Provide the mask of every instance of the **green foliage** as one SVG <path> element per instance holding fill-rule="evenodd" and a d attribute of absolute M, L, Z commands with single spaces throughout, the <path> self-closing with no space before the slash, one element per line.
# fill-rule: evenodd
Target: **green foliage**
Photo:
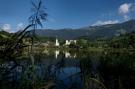
<path fill-rule="evenodd" d="M 85 39 L 81 39 L 77 40 L 77 45 L 81 48 L 87 48 L 89 45 L 89 41 Z"/>
<path fill-rule="evenodd" d="M 109 47 L 118 48 L 135 48 L 135 36 L 134 32 L 130 33 L 127 33 L 129 34 L 118 36 L 120 37 L 115 37 L 111 40 L 109 44 L 111 46 Z"/>

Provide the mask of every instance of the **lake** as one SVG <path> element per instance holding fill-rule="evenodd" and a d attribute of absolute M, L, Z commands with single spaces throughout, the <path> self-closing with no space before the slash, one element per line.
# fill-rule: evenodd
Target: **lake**
<path fill-rule="evenodd" d="M 75 50 L 61 51 L 57 49 L 58 50 L 45 50 L 41 53 L 36 53 L 33 55 L 25 55 L 15 58 L 11 58 L 1 59 L 0 64 L 0 89 L 135 89 L 135 52 L 133 51 L 117 51 L 109 50 L 97 51 Z"/>

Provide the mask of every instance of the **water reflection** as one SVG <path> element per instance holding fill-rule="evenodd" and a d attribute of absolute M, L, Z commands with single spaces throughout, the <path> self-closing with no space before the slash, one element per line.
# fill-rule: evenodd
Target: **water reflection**
<path fill-rule="evenodd" d="M 57 50 L 55 52 L 55 57 L 57 60 L 59 53 L 60 55 L 60 51 L 58 50 Z"/>
<path fill-rule="evenodd" d="M 76 58 L 76 53 L 71 54 L 69 51 L 61 51 L 62 54 L 65 55 L 65 58 Z M 61 56 L 60 51 L 60 50 L 55 50 L 55 58 L 57 59 L 60 54 Z"/>
<path fill-rule="evenodd" d="M 71 51 L 67 51 L 61 52 L 60 50 L 56 50 L 56 51 L 49 53 L 49 51 L 46 51 L 45 54 L 41 55 L 42 54 L 37 54 L 32 58 L 34 62 L 31 61 L 31 57 L 21 57 L 14 59 L 16 61 L 6 60 L 0 61 L 0 89 L 48 89 L 46 88 L 55 89 L 134 89 L 135 87 L 134 83 L 135 81 L 135 53 L 133 52 L 116 52 L 108 50 L 102 52 L 86 51 L 74 51 L 76 52 Z M 45 56 L 46 52 L 51 55 L 46 55 Z"/>

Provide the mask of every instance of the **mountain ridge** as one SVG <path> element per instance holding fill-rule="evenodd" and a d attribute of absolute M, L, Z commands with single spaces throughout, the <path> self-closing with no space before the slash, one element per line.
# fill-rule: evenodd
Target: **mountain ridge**
<path fill-rule="evenodd" d="M 70 28 L 56 29 L 58 30 L 48 29 L 40 29 L 36 30 L 37 35 L 47 37 L 56 37 L 60 39 L 75 39 L 82 36 L 87 36 L 91 39 L 99 38 L 102 37 L 107 38 L 111 38 L 115 36 L 119 36 L 121 34 L 129 33 L 133 31 L 135 31 L 135 20 L 129 20 L 131 21 L 122 22 L 124 23 L 110 24 L 98 26 L 91 26 L 74 29 Z"/>

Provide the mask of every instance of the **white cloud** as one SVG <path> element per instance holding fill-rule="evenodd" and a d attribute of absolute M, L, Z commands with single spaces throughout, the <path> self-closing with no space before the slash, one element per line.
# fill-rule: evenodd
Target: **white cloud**
<path fill-rule="evenodd" d="M 134 11 L 135 11 L 135 3 L 125 3 L 121 5 L 120 5 L 119 9 L 117 10 L 119 10 L 119 14 L 122 15 L 125 21 L 129 20 L 130 17 L 129 16 L 130 13 Z"/>
<path fill-rule="evenodd" d="M 16 28 L 12 29 L 11 30 L 11 25 L 9 24 L 3 24 L 2 26 L 2 30 L 12 33 L 16 32 L 20 30 L 23 30 L 24 28 L 24 24 L 22 23 L 20 23 L 16 25 Z"/>
<path fill-rule="evenodd" d="M 119 13 L 122 14 L 126 14 L 130 12 L 131 6 L 134 4 L 130 3 L 125 3 L 121 5 L 120 5 L 119 9 Z"/>
<path fill-rule="evenodd" d="M 16 30 L 19 31 L 17 30 L 22 30 L 24 28 L 24 24 L 23 23 L 19 23 L 18 25 L 17 23 L 17 27 Z"/>
<path fill-rule="evenodd" d="M 10 32 L 11 30 L 11 25 L 9 24 L 4 24 L 2 28 L 4 31 Z"/>
<path fill-rule="evenodd" d="M 98 20 L 100 21 L 95 22 L 92 26 L 97 26 L 109 24 L 115 24 L 119 22 L 118 20 L 114 20 L 102 21 Z"/>
<path fill-rule="evenodd" d="M 129 16 L 127 15 L 125 15 L 123 16 L 125 21 L 128 21 L 129 20 Z"/>

